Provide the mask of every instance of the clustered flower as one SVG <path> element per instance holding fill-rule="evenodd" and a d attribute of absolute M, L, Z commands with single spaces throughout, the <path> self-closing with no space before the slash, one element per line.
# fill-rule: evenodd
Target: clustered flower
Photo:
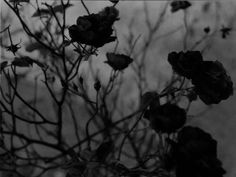
<path fill-rule="evenodd" d="M 221 101 L 226 99 L 233 94 L 233 83 L 230 78 L 222 64 L 218 61 L 203 61 L 203 57 L 199 51 L 192 51 L 182 52 L 176 53 L 178 52 L 171 52 L 168 56 L 168 60 L 172 67 L 175 72 L 181 76 L 183 76 L 191 80 L 195 90 L 198 95 L 203 102 L 208 105 L 213 104 L 217 104 Z"/>
<path fill-rule="evenodd" d="M 164 154 L 163 159 L 163 168 L 169 171 L 174 171 L 177 177 L 208 177 L 212 176 L 217 177 L 222 177 L 226 172 L 222 167 L 222 163 L 217 157 L 217 141 L 208 133 L 199 128 L 190 126 L 183 126 L 186 122 L 186 114 L 185 110 L 181 108 L 174 104 L 167 103 L 163 105 L 153 104 L 157 101 L 155 99 L 150 101 L 150 107 L 145 111 L 144 118 L 149 120 L 151 128 L 155 130 L 158 133 L 174 133 L 178 130 L 176 139 L 167 139 L 170 149 Z"/>
<path fill-rule="evenodd" d="M 220 161 L 217 157 L 217 141 L 213 139 L 211 135 L 199 128 L 190 126 L 186 126 L 178 133 L 177 142 L 173 142 L 172 149 L 172 153 L 175 164 L 176 177 L 208 177 L 212 176 L 217 177 L 221 177 L 225 174 L 225 170 L 223 169 Z"/>
<path fill-rule="evenodd" d="M 169 171 L 174 171 L 176 177 L 222 177 L 226 172 L 222 167 L 222 163 L 217 157 L 217 141 L 213 139 L 211 135 L 199 128 L 190 126 L 184 126 L 187 118 L 186 111 L 174 103 L 168 102 L 164 104 L 160 104 L 160 100 L 159 95 L 155 92 L 146 92 L 141 99 L 141 104 L 140 108 L 144 110 L 143 117 L 148 120 L 152 129 L 158 133 L 177 134 L 177 138 L 167 138 L 167 143 L 169 143 L 170 147 L 164 155 L 163 153 L 162 162 L 163 168 Z M 187 95 L 190 101 L 196 100 L 197 94 L 205 104 L 216 104 L 233 94 L 233 84 L 229 75 L 228 76 L 224 67 L 219 61 L 204 61 L 200 51 L 189 51 L 185 52 L 181 51 L 182 52 L 171 52 L 168 56 L 168 60 L 171 65 L 173 70 L 179 75 L 191 80 L 191 81 L 194 86 L 193 90 L 192 87 Z"/>
<path fill-rule="evenodd" d="M 119 11 L 114 7 L 106 7 L 100 12 L 96 14 L 92 14 L 79 17 L 78 18 L 75 24 L 69 27 L 69 34 L 72 40 L 72 42 L 77 42 L 79 43 L 93 46 L 97 48 L 103 46 L 104 44 L 112 42 L 116 40 L 116 36 L 112 36 L 113 31 L 112 26 L 113 25 L 115 21 L 119 20 L 118 15 L 119 15 Z"/>

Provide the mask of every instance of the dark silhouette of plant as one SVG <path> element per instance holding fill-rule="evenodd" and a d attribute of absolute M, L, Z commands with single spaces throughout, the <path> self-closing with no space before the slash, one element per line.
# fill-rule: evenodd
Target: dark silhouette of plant
<path fill-rule="evenodd" d="M 233 94 L 233 84 L 231 80 L 230 76 L 228 76 L 222 64 L 218 61 L 212 62 L 214 61 L 203 61 L 203 57 L 199 51 L 187 51 L 186 53 L 182 52 L 179 53 L 173 52 L 168 55 L 168 60 L 171 64 L 175 72 L 187 78 L 192 80 L 192 84 L 195 86 L 194 88 L 196 92 L 199 96 L 202 101 L 206 104 L 218 104 L 222 100 L 226 99 Z"/>
<path fill-rule="evenodd" d="M 77 21 L 76 22 L 77 24 L 69 27 L 69 33 L 72 40 L 76 42 L 93 46 L 97 48 L 102 46 L 107 43 L 115 41 L 116 37 L 112 36 L 113 31 L 112 27 L 113 23 L 119 19 L 118 16 L 119 15 L 118 10 L 111 6 L 112 7 L 107 7 L 103 10 L 97 14 L 90 14 L 86 16 L 78 17 Z"/>
<path fill-rule="evenodd" d="M 182 10 L 189 8 L 191 5 L 192 4 L 188 1 L 182 1 L 174 0 L 176 1 L 172 1 L 171 4 L 171 10 L 173 13 L 178 11 L 179 10 L 183 9 Z"/>
<path fill-rule="evenodd" d="M 106 7 L 97 13 L 91 13 L 83 0 L 80 1 L 87 14 L 77 18 L 76 24 L 68 25 L 66 20 L 68 10 L 73 6 L 69 0 L 61 0 L 51 4 L 47 2 L 40 5 L 38 1 L 32 2 L 28 0 L 4 0 L 5 4 L 15 14 L 30 42 L 25 46 L 20 46 L 14 42 L 10 24 L 0 32 L 9 40 L 10 44 L 0 44 L 4 49 L 14 54 L 0 63 L 1 82 L 0 93 L 0 171 L 6 176 L 29 177 L 40 177 L 45 176 L 52 170 L 63 170 L 65 177 L 122 176 L 131 177 L 135 176 L 182 177 L 222 177 L 226 172 L 217 156 L 217 142 L 210 134 L 199 128 L 185 125 L 188 120 L 188 111 L 191 103 L 199 97 L 206 105 L 217 104 L 233 95 L 233 83 L 222 64 L 218 61 L 205 61 L 203 55 L 204 49 L 200 51 L 196 50 L 197 45 L 215 33 L 214 29 L 210 34 L 210 28 L 205 28 L 205 35 L 191 47 L 188 46 L 189 28 L 186 17 L 186 12 L 192 4 L 187 1 L 174 1 L 166 3 L 158 19 L 154 23 L 150 20 L 146 2 L 144 2 L 145 22 L 148 30 L 142 44 L 136 50 L 137 44 L 141 37 L 133 34 L 131 21 L 129 34 L 126 38 L 127 47 L 121 52 L 116 52 L 119 45 L 118 37 L 119 29 L 115 30 L 114 23 L 119 20 L 118 0 L 109 0 L 112 6 Z M 174 71 L 171 77 L 161 89 L 149 89 L 148 82 L 146 61 L 149 49 L 155 41 L 164 36 L 155 36 L 162 24 L 169 5 L 173 13 L 182 9 L 184 14 L 184 25 L 186 32 L 183 42 L 183 51 L 170 51 L 166 58 Z M 113 51 L 106 52 L 106 60 L 103 64 L 108 67 L 110 75 L 107 79 L 94 70 L 90 59 L 97 56 L 101 47 L 111 43 L 116 44 Z M 134 84 L 130 78 L 127 85 L 134 85 L 138 92 L 137 97 L 138 106 L 132 102 L 130 107 L 124 95 L 131 92 L 120 93 L 125 82 L 124 73 L 129 70 L 135 75 Z M 28 97 L 21 91 L 25 74 L 20 73 L 21 69 L 34 70 L 41 74 L 34 75 L 33 88 L 25 88 Z M 22 14 L 21 8 L 29 4 L 36 9 L 31 18 L 40 24 L 37 30 L 33 30 Z M 84 63 L 88 64 L 87 70 L 91 73 L 92 79 L 81 71 Z M 187 107 L 181 106 L 181 100 L 187 97 Z M 44 100 L 38 96 L 39 92 L 46 93 Z M 38 57 L 29 54 L 33 51 L 39 51 Z M 224 37 L 230 34 L 229 29 L 224 31 Z M 25 47 L 26 52 L 20 51 Z"/>
<path fill-rule="evenodd" d="M 178 134 L 177 143 L 173 142 L 172 153 L 173 153 L 173 157 L 176 162 L 176 177 L 184 177 L 191 176 L 195 177 L 200 176 L 204 177 L 211 176 L 221 177 L 225 174 L 225 170 L 221 166 L 221 162 L 217 158 L 217 141 L 212 138 L 210 134 L 205 132 L 199 128 L 189 126 L 185 126 Z"/>
<path fill-rule="evenodd" d="M 104 62 L 106 63 L 112 67 L 115 71 L 118 70 L 120 71 L 123 70 L 129 66 L 129 63 L 130 65 L 133 61 L 134 60 L 129 57 L 125 55 L 121 54 L 108 53 L 106 54 L 107 58 L 107 61 Z"/>

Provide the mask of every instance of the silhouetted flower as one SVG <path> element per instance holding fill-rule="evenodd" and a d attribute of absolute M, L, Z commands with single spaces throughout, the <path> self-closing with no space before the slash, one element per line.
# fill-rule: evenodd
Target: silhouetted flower
<path fill-rule="evenodd" d="M 225 100 L 226 99 L 231 95 L 233 94 L 233 84 L 231 80 L 230 76 L 227 75 L 226 71 L 221 63 L 217 61 L 204 61 L 198 68 L 196 75 L 192 80 L 192 82 L 195 86 L 195 90 L 196 92 L 199 96 L 202 101 L 206 104 L 218 104 L 221 100 Z"/>
<path fill-rule="evenodd" d="M 106 54 L 107 58 L 107 61 L 104 62 L 111 66 L 114 70 L 122 70 L 128 67 L 130 63 L 131 64 L 133 61 L 133 59 L 128 56 L 123 54 L 108 53 Z"/>
<path fill-rule="evenodd" d="M 211 176 L 218 177 L 222 177 L 225 171 L 221 166 L 221 162 L 217 158 L 217 141 L 212 138 L 210 134 L 205 132 L 199 128 L 196 127 L 186 126 L 178 134 L 177 143 L 173 147 L 173 154 L 175 158 L 176 162 L 176 177 L 207 177 Z"/>
<path fill-rule="evenodd" d="M 201 53 L 198 51 L 192 51 L 182 52 L 182 51 L 178 53 L 176 52 L 172 52 L 168 54 L 168 60 L 170 64 L 171 64 L 173 69 L 176 73 L 189 79 L 194 75 L 196 70 L 197 70 L 199 65 L 200 65 L 203 60 Z"/>
<path fill-rule="evenodd" d="M 149 117 L 150 125 L 156 132 L 169 133 L 175 132 L 176 130 L 180 128 L 185 124 L 186 120 L 186 114 L 185 110 L 181 108 L 176 105 L 168 103 L 165 104 L 160 106 L 150 108 L 149 113 Z"/>
<path fill-rule="evenodd" d="M 44 18 L 45 17 L 49 17 L 51 13 L 50 9 L 46 9 L 42 8 L 43 9 L 38 8 L 33 14 L 32 17 L 39 17 Z"/>
<path fill-rule="evenodd" d="M 112 26 L 115 21 L 118 20 L 118 16 L 119 14 L 118 10 L 113 7 L 106 7 L 106 8 L 97 14 L 93 14 L 80 17 L 77 20 L 77 24 L 73 25 L 69 27 L 69 34 L 72 39 L 73 42 L 76 42 L 89 45 L 96 47 L 101 47 L 105 44 L 113 41 L 117 38 L 115 36 L 111 36 L 113 32 Z"/>
<path fill-rule="evenodd" d="M 229 35 L 231 30 L 233 29 L 231 28 L 222 26 L 221 30 L 220 30 L 222 34 L 222 38 L 224 39 Z"/>
<path fill-rule="evenodd" d="M 187 1 L 172 1 L 170 5 L 171 5 L 171 12 L 173 13 L 178 11 L 179 10 L 184 9 L 182 10 L 186 9 L 191 6 L 191 3 Z"/>
<path fill-rule="evenodd" d="M 105 24 L 109 25 L 109 26 L 113 24 L 115 21 L 119 20 L 119 12 L 115 7 L 111 6 L 112 7 L 105 7 L 102 11 L 101 10 L 98 14 L 100 18 L 102 23 Z"/>
<path fill-rule="evenodd" d="M 178 142 L 178 146 L 180 151 L 182 147 L 184 149 L 183 151 L 184 153 L 186 149 L 186 151 L 185 155 L 187 159 L 195 158 L 199 158 L 200 155 L 206 155 L 216 157 L 217 153 L 217 144 L 216 140 L 214 140 L 210 134 L 197 127 L 187 126 L 186 126 L 182 128 L 178 134 L 178 139 L 177 137 Z"/>

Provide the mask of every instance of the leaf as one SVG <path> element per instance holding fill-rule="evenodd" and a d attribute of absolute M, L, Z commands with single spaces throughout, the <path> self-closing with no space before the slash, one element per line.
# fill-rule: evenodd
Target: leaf
<path fill-rule="evenodd" d="M 20 67 L 28 67 L 33 65 L 34 64 L 38 65 L 40 68 L 45 68 L 46 66 L 42 63 L 27 56 L 22 56 L 24 57 L 15 57 L 14 62 L 13 60 L 12 65 Z"/>
<path fill-rule="evenodd" d="M 83 81 L 84 81 L 83 77 L 80 76 L 79 79 L 80 84 L 83 85 Z"/>
<path fill-rule="evenodd" d="M 34 63 L 39 66 L 39 67 L 43 69 L 44 68 L 46 68 L 46 66 L 42 63 L 36 60 L 33 60 L 33 64 Z"/>
<path fill-rule="evenodd" d="M 33 65 L 33 60 L 29 57 L 25 56 L 27 57 L 15 57 L 14 61 L 12 61 L 12 65 L 20 67 L 28 67 Z"/>
<path fill-rule="evenodd" d="M 51 14 L 50 10 L 46 9 L 37 9 L 37 11 L 31 16 L 34 17 L 41 17 L 39 16 L 44 17 Z"/>
<path fill-rule="evenodd" d="M 6 67 L 8 63 L 7 61 L 4 61 L 0 63 L 0 73 L 3 69 L 4 71 L 5 66 Z"/>
<path fill-rule="evenodd" d="M 61 4 L 59 5 L 57 5 L 53 7 L 53 10 L 56 14 L 58 12 L 59 13 L 63 13 L 63 5 Z M 70 4 L 67 4 L 65 7 L 65 9 L 74 5 Z"/>
<path fill-rule="evenodd" d="M 45 49 L 45 47 L 41 45 L 41 44 L 37 42 L 32 42 L 34 43 L 30 43 L 26 46 L 25 50 L 28 52 L 33 52 L 34 50 L 38 50 Z"/>

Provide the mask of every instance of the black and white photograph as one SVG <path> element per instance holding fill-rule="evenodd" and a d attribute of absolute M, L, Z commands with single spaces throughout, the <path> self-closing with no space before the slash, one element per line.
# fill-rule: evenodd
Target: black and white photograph
<path fill-rule="evenodd" d="M 0 177 L 236 177 L 236 98 L 234 94 L 236 81 L 236 0 L 37 0 L 0 0 Z"/>

